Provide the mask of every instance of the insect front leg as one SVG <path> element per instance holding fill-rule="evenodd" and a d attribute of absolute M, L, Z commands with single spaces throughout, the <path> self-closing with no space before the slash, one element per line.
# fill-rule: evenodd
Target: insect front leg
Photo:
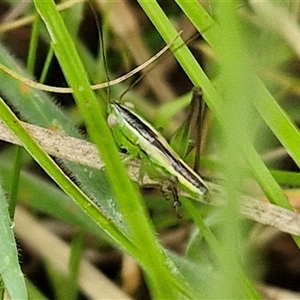
<path fill-rule="evenodd" d="M 162 183 L 161 188 L 161 192 L 163 196 L 166 200 L 169 200 L 169 193 L 171 193 L 173 198 L 173 207 L 175 208 L 176 212 L 178 218 L 181 218 L 181 215 L 179 213 L 179 209 L 181 205 L 178 194 L 178 179 L 176 176 L 172 175 L 171 175 L 168 180 L 166 180 Z"/>

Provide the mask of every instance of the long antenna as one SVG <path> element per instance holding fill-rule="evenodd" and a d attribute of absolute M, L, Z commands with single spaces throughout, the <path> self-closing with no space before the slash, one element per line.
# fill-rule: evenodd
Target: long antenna
<path fill-rule="evenodd" d="M 149 67 L 146 73 L 144 73 L 138 78 L 130 84 L 120 96 L 119 99 L 121 100 L 129 90 L 137 84 L 148 74 L 154 69 L 159 62 L 159 61 L 160 60 L 157 59 L 153 60 L 151 67 Z M 193 35 L 185 41 L 183 42 L 186 44 L 188 44 L 195 40 L 196 38 L 200 36 L 199 33 L 197 33 Z M 168 52 L 165 54 L 164 55 L 166 58 L 173 54 L 171 53 L 173 52 Z M 177 38 L 177 37 L 181 35 L 183 31 L 179 31 L 178 36 L 175 37 L 174 42 Z M 172 51 L 175 51 L 181 47 L 181 45 L 177 47 Z M 168 48 L 172 45 L 173 41 L 172 41 L 168 47 Z M 157 57 L 160 57 L 160 55 L 158 56 L 157 54 Z"/>
<path fill-rule="evenodd" d="M 105 49 L 106 49 L 104 42 L 104 36 L 102 28 L 100 25 L 97 13 L 96 13 L 95 9 L 92 4 L 91 1 L 88 1 L 89 5 L 91 9 L 92 14 L 94 18 L 98 34 L 99 34 L 99 50 L 101 54 L 103 62 L 104 69 L 105 71 L 105 75 L 107 82 L 106 90 L 107 92 L 108 99 L 110 99 L 110 80 L 108 70 L 108 66 L 106 57 L 106 53 Z"/>

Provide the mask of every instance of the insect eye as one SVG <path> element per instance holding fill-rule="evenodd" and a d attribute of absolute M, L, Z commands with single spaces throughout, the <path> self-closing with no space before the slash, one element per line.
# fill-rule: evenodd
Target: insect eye
<path fill-rule="evenodd" d="M 116 126 L 117 124 L 117 117 L 115 115 L 111 114 L 109 114 L 107 118 L 107 122 L 109 127 L 112 128 Z"/>
<path fill-rule="evenodd" d="M 125 106 L 130 109 L 134 109 L 133 110 L 135 109 L 135 105 L 131 102 L 124 102 L 124 106 Z"/>

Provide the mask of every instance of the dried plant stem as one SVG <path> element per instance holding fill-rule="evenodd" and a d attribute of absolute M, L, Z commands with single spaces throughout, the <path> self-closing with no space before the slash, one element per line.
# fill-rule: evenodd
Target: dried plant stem
<path fill-rule="evenodd" d="M 56 157 L 64 159 L 95 168 L 102 169 L 104 165 L 100 158 L 94 145 L 86 141 L 63 135 L 57 132 L 49 130 L 36 126 L 22 122 L 22 124 L 47 153 Z M 295 235 L 300 236 L 300 215 L 294 212 L 269 203 L 265 201 L 259 200 L 249 196 L 241 195 L 240 198 L 241 203 L 240 207 L 240 211 L 243 216 L 263 224 L 272 226 L 283 232 L 289 233 Z M 208 182 L 210 198 L 209 204 L 202 199 L 193 199 L 215 206 L 221 206 L 224 204 L 223 189 L 221 186 L 209 183 Z M 20 141 L 13 135 L 3 122 L 0 121 L 0 140 L 20 145 Z M 140 170 L 141 162 L 137 159 L 131 161 L 128 170 L 131 179 L 140 183 Z M 160 183 L 152 180 L 145 174 L 141 184 L 147 186 L 160 186 Z M 184 194 L 188 197 L 192 196 Z"/>

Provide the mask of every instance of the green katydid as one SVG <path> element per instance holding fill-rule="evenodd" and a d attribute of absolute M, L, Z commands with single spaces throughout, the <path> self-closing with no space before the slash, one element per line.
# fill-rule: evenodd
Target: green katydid
<path fill-rule="evenodd" d="M 182 189 L 196 197 L 200 197 L 206 194 L 208 190 L 207 186 L 203 179 L 184 162 L 179 156 L 170 146 L 161 134 L 151 125 L 131 109 L 114 101 L 110 105 L 109 112 L 108 122 L 111 127 L 117 143 L 121 148 L 125 148 L 131 156 L 139 156 L 143 162 L 151 166 L 151 173 L 157 178 L 169 179 L 172 184 L 167 188 L 173 193 L 174 199 L 174 206 L 180 206 L 177 195 L 176 183 Z M 194 89 L 194 93 L 201 93 L 200 89 Z"/>

